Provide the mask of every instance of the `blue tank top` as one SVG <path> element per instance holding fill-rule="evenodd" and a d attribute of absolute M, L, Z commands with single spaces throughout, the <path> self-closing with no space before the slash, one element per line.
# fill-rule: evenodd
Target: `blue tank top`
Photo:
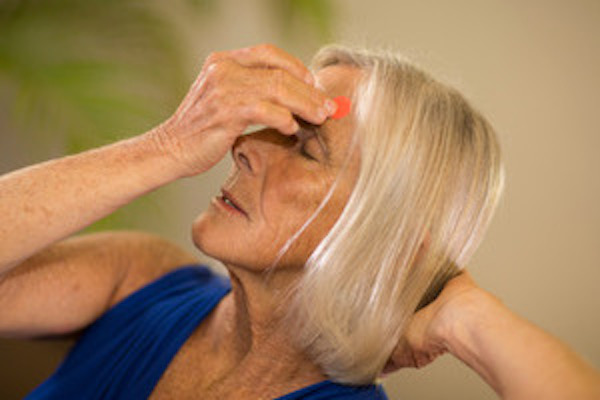
<path fill-rule="evenodd" d="M 200 323 L 231 289 L 230 282 L 204 266 L 193 265 L 183 267 L 169 273 L 138 290 L 114 306 L 88 327 L 62 363 L 52 375 L 24 399 L 31 400 L 48 400 L 83 399 L 87 400 L 114 399 L 131 400 L 148 398 L 160 378 L 179 349 Z M 282 396 L 278 400 L 314 400 L 337 399 L 360 400 L 372 399 L 383 400 L 388 399 L 380 385 L 346 386 L 326 380 Z"/>

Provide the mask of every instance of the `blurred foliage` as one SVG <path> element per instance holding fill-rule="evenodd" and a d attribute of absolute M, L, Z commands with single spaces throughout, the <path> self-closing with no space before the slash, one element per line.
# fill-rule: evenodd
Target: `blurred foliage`
<path fill-rule="evenodd" d="M 176 45 L 175 32 L 161 14 L 137 1 L 117 0 L 40 0 L 3 3 L 0 9 L 0 78 L 13 98 L 11 114 L 17 128 L 39 146 L 53 140 L 62 139 L 67 152 L 72 153 L 113 140 L 122 134 L 146 128 L 173 108 L 186 86 L 182 51 Z"/>
<path fill-rule="evenodd" d="M 185 69 L 190 60 L 199 57 L 182 47 L 184 32 L 178 27 L 172 11 L 197 15 L 204 18 L 218 18 L 219 4 L 217 0 L 174 0 L 170 2 L 133 0 L 0 0 L 0 104 L 9 104 L 9 125 L 31 153 L 34 160 L 48 156 L 47 149 L 58 145 L 66 153 L 73 153 L 111 142 L 129 135 L 147 130 L 167 117 L 175 108 L 193 79 Z M 265 0 L 276 12 L 273 17 L 283 22 L 282 29 L 298 19 L 324 39 L 329 38 L 330 0 Z M 156 200 L 150 197 L 141 200 L 95 225 L 93 229 L 132 227 L 141 216 L 157 212 Z"/>
<path fill-rule="evenodd" d="M 332 6 L 330 1 L 318 0 L 271 0 L 275 9 L 278 11 L 278 18 L 282 23 L 284 30 L 292 25 L 295 20 L 301 23 L 308 22 L 308 25 L 315 28 L 319 37 L 328 41 L 331 37 L 331 23 L 333 16 Z"/>

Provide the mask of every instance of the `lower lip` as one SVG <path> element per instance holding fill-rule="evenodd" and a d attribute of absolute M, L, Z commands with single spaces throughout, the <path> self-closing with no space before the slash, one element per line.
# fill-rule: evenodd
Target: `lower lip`
<path fill-rule="evenodd" d="M 216 204 L 219 207 L 223 209 L 227 212 L 233 214 L 240 215 L 244 215 L 242 212 L 224 201 L 222 197 L 218 196 L 218 197 L 213 198 L 212 202 Z"/>

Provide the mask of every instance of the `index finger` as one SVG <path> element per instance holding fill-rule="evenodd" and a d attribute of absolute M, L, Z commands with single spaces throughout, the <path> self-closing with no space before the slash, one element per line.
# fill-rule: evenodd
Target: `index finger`
<path fill-rule="evenodd" d="M 288 72 L 294 76 L 310 85 L 314 85 L 314 78 L 309 70 L 302 62 L 302 61 L 274 45 L 266 44 L 261 45 L 244 48 L 222 53 L 225 56 L 229 55 L 233 60 L 244 66 L 249 67 L 276 68 L 282 69 Z"/>

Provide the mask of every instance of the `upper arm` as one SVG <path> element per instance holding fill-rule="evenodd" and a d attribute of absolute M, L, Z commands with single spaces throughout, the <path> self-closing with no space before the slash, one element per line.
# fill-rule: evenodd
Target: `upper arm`
<path fill-rule="evenodd" d="M 60 242 L 33 256 L 0 278 L 0 336 L 19 337 L 34 337 L 60 335 L 76 332 L 90 324 L 115 304 L 142 286 L 178 266 L 198 262 L 195 258 L 177 246 L 157 236 L 138 232 L 107 232 L 74 237 Z"/>

